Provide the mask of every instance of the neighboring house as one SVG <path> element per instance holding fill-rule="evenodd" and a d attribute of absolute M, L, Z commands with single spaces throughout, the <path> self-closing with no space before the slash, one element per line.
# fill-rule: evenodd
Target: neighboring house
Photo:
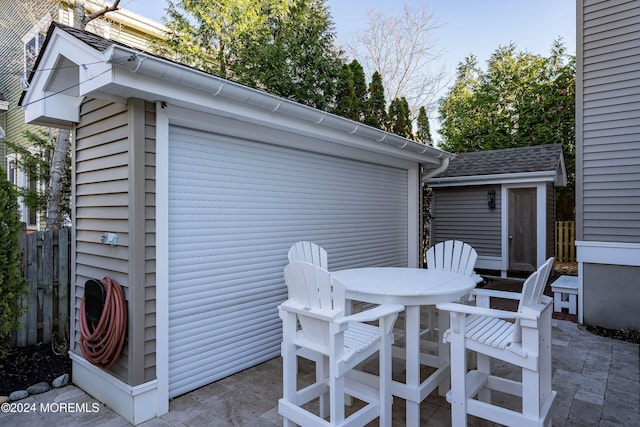
<path fill-rule="evenodd" d="M 506 276 L 508 271 L 533 271 L 555 252 L 555 186 L 565 186 L 567 179 L 561 143 L 458 154 L 449 164 L 446 170 L 423 180 L 433 191 L 430 203 L 430 245 L 446 240 L 462 240 L 473 246 L 478 253 L 476 268 L 501 271 L 501 275 Z"/>
<path fill-rule="evenodd" d="M 36 132 L 40 129 L 48 132 L 50 129 L 25 124 L 24 114 L 18 103 L 43 42 L 47 29 L 53 20 L 69 25 L 73 25 L 75 0 L 2 0 L 0 8 L 0 55 L 3 60 L 0 76 L 0 126 L 4 130 L 5 136 L 0 136 L 0 159 L 10 181 L 18 186 L 37 185 L 33 182 L 29 182 L 18 166 L 16 156 L 10 153 L 4 139 L 28 147 L 29 143 L 24 134 L 25 130 Z M 162 38 L 166 29 L 163 25 L 126 10 L 118 10 L 107 14 L 89 23 L 86 29 L 107 38 L 123 42 L 131 46 L 143 49 L 147 49 L 151 40 Z M 30 212 L 21 203 L 22 219 L 30 229 L 39 229 L 38 217 L 35 212 Z M 102 9 L 104 2 L 96 0 L 80 0 L 88 14 Z"/>
<path fill-rule="evenodd" d="M 580 281 L 579 304 L 584 323 L 617 329 L 631 327 L 640 328 L 640 1 L 589 1 L 577 0 L 576 96 L 576 242 Z"/>
<path fill-rule="evenodd" d="M 335 115 L 311 108 L 60 24 L 51 27 L 34 75 L 23 100 L 26 120 L 39 124 L 64 123 L 76 133 L 73 155 L 72 307 L 79 307 L 87 279 L 111 276 L 124 286 L 130 316 L 124 353 L 108 371 L 90 365 L 79 352 L 78 309 L 72 312 L 71 349 L 74 382 L 135 424 L 168 411 L 169 399 L 280 355 L 281 327 L 277 306 L 287 298 L 283 275 L 289 247 L 298 240 L 312 240 L 328 249 L 330 269 L 366 266 L 419 266 L 420 205 L 420 164 L 442 165 L 454 155 Z M 63 81 L 79 84 L 73 93 L 43 97 Z M 104 244 L 102 237 L 106 231 L 119 235 L 115 245 Z M 55 73 L 47 70 L 62 61 L 68 66 Z"/>

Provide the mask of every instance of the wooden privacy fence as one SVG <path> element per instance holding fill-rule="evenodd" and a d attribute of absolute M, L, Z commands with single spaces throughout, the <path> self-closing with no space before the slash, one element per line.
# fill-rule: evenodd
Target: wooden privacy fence
<path fill-rule="evenodd" d="M 555 233 L 556 239 L 556 260 L 560 262 L 576 262 L 575 231 L 576 233 L 575 221 L 556 221 Z"/>
<path fill-rule="evenodd" d="M 70 228 L 29 233 L 23 231 L 20 235 L 19 240 L 20 252 L 22 256 L 22 272 L 28 291 L 19 303 L 26 308 L 20 319 L 22 327 L 13 333 L 13 345 L 20 347 L 51 342 L 53 336 L 68 341 L 69 303 L 70 279 Z"/>

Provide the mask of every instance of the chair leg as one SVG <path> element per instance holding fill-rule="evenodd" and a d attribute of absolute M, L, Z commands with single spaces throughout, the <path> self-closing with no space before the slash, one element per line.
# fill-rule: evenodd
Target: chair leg
<path fill-rule="evenodd" d="M 316 361 L 316 383 L 323 381 L 327 376 L 328 371 L 329 373 L 329 362 L 328 358 L 323 356 Z M 325 393 L 319 397 L 319 416 L 322 418 L 328 417 L 329 413 L 330 402 L 329 393 Z"/>
<path fill-rule="evenodd" d="M 478 372 L 484 373 L 488 376 L 491 375 L 491 359 L 486 355 L 477 353 L 477 368 Z M 486 403 L 491 403 L 491 390 L 485 387 L 483 387 L 478 394 L 478 399 Z"/>
<path fill-rule="evenodd" d="M 344 386 L 344 376 L 338 377 L 332 372 L 330 375 L 330 421 L 331 425 L 338 425 L 342 423 L 345 417 L 344 402 L 345 391 Z"/>
<path fill-rule="evenodd" d="M 465 337 L 462 329 L 462 333 L 455 333 L 451 334 L 450 342 L 451 350 L 450 354 L 451 388 L 451 402 L 452 426 L 467 426 L 467 410 L 466 387 L 466 375 L 467 369 L 466 362 Z M 452 322 L 457 321 L 452 314 Z"/>
<path fill-rule="evenodd" d="M 387 334 L 383 334 L 380 344 L 379 353 L 379 371 L 380 391 L 379 398 L 380 404 L 379 427 L 390 427 L 392 423 L 392 407 L 393 397 L 391 393 L 392 360 L 391 349 L 391 336 Z M 380 330 L 386 330 L 385 320 L 381 320 Z"/>
<path fill-rule="evenodd" d="M 288 402 L 293 404 L 297 404 L 297 368 L 298 370 L 297 361 L 296 348 L 292 345 L 287 345 L 283 343 L 283 349 L 282 353 L 283 361 L 283 401 Z M 292 421 L 284 417 L 283 422 L 283 427 L 294 427 L 296 424 Z"/>

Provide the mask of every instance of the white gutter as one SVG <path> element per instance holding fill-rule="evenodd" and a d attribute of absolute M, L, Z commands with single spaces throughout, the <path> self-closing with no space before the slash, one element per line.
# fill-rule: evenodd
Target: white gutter
<path fill-rule="evenodd" d="M 126 47 L 113 44 L 103 54 L 106 62 L 125 68 L 132 72 L 164 80 L 218 96 L 302 120 L 382 143 L 394 146 L 401 149 L 431 157 L 424 160 L 433 163 L 439 162 L 441 167 L 445 158 L 447 161 L 455 155 L 424 144 L 417 143 L 406 138 L 323 111 L 218 77 L 190 67 L 155 56 L 146 54 Z"/>
<path fill-rule="evenodd" d="M 437 175 L 442 172 L 447 168 L 449 164 L 450 158 L 446 157 L 448 158 L 441 158 L 440 161 L 440 165 L 436 168 L 432 170 L 428 173 L 422 176 L 422 182 L 423 184 L 427 182 L 432 177 Z"/>

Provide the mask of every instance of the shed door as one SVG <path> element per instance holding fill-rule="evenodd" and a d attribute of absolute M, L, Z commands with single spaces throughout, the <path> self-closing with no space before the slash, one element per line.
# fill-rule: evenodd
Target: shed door
<path fill-rule="evenodd" d="M 170 127 L 169 170 L 169 395 L 174 397 L 280 355 L 281 324 L 276 307 L 286 299 L 283 272 L 289 247 L 298 240 L 313 240 L 328 249 L 330 269 L 364 266 L 408 266 L 408 175 L 406 170 L 244 140 L 239 140 L 190 129 Z"/>
<path fill-rule="evenodd" d="M 509 189 L 509 228 L 508 232 L 509 242 L 509 270 L 532 271 L 536 270 L 537 245 L 536 188 L 519 188 L 515 189 Z"/>

